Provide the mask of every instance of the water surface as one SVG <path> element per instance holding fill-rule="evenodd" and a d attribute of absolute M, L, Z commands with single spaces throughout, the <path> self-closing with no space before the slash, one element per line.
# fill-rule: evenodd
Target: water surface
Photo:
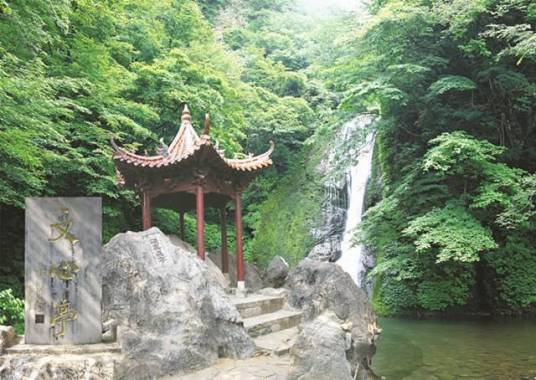
<path fill-rule="evenodd" d="M 536 320 L 474 320 L 470 321 L 379 319 L 383 331 L 378 346 L 377 352 L 373 359 L 373 368 L 376 373 L 388 380 L 476 379 L 496 380 L 521 379 L 536 379 Z"/>

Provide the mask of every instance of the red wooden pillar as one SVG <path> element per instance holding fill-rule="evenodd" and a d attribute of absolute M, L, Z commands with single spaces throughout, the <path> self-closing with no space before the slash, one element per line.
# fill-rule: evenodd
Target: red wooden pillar
<path fill-rule="evenodd" d="M 228 276 L 229 270 L 229 260 L 227 242 L 226 218 L 226 211 L 224 207 L 220 209 L 221 236 L 221 251 L 222 273 L 226 276 Z"/>
<path fill-rule="evenodd" d="M 152 225 L 151 216 L 151 201 L 150 196 L 145 190 L 142 195 L 142 228 L 144 231 L 149 229 Z"/>
<path fill-rule="evenodd" d="M 196 189 L 196 208 L 197 230 L 197 253 L 199 257 L 203 260 L 205 260 L 205 253 L 204 230 L 204 195 L 202 186 L 198 185 Z"/>
<path fill-rule="evenodd" d="M 179 215 L 179 220 L 180 236 L 181 240 L 185 241 L 185 234 L 184 217 L 184 212 L 180 212 Z"/>
<path fill-rule="evenodd" d="M 244 266 L 243 247 L 242 234 L 243 236 L 242 225 L 242 214 L 241 197 L 240 193 L 236 193 L 235 198 L 235 213 L 236 235 L 236 251 L 237 273 L 237 288 L 241 290 L 245 290 L 245 273 Z"/>

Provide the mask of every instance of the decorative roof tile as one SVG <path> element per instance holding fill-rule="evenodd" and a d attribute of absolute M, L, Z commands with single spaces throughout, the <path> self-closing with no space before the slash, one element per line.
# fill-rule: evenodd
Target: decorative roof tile
<path fill-rule="evenodd" d="M 261 155 L 249 157 L 245 159 L 229 159 L 224 156 L 223 152 L 217 149 L 214 145 L 208 134 L 208 116 L 206 119 L 204 134 L 200 136 L 196 133 L 191 123 L 191 117 L 189 109 L 185 106 L 181 119 L 181 126 L 176 136 L 168 147 L 161 141 L 162 146 L 159 150 L 159 154 L 152 156 L 145 156 L 130 152 L 119 147 L 112 138 L 111 143 L 114 150 L 113 158 L 116 162 L 120 162 L 130 166 L 146 168 L 159 168 L 177 164 L 192 156 L 203 147 L 208 147 L 213 150 L 221 159 L 224 164 L 230 169 L 243 172 L 248 171 L 255 171 L 271 165 L 272 163 L 270 156 L 274 149 L 274 142 L 270 142 L 271 145 L 269 150 Z"/>

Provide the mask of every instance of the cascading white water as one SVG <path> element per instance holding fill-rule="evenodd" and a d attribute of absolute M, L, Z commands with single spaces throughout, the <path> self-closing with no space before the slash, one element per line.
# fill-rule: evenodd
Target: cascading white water
<path fill-rule="evenodd" d="M 367 181 L 371 173 L 374 138 L 374 134 L 369 134 L 364 144 L 351 152 L 352 156 L 357 155 L 357 162 L 350 167 L 347 173 L 348 193 L 348 205 L 346 222 L 341 247 L 342 254 L 337 262 L 352 278 L 357 285 L 361 288 L 363 277 L 365 274 L 367 257 L 364 246 L 360 244 L 354 246 L 352 241 L 355 230 L 361 221 L 363 210 Z M 344 135 L 346 137 L 355 132 L 368 126 L 371 122 L 371 118 L 367 115 L 360 115 L 347 123 L 344 127 Z"/>

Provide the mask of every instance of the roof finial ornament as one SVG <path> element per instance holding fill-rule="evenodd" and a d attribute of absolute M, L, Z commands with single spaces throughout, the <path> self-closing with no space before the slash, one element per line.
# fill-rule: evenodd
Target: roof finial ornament
<path fill-rule="evenodd" d="M 160 146 L 157 150 L 157 153 L 162 156 L 167 157 L 169 154 L 169 147 L 164 143 L 163 138 L 160 138 L 159 143 L 160 141 Z"/>
<path fill-rule="evenodd" d="M 205 115 L 204 126 L 203 134 L 208 136 L 210 132 L 210 116 L 208 113 Z"/>
<path fill-rule="evenodd" d="M 191 117 L 189 109 L 187 105 L 185 104 L 184 108 L 182 112 L 181 122 L 184 123 L 190 123 L 191 121 Z"/>

